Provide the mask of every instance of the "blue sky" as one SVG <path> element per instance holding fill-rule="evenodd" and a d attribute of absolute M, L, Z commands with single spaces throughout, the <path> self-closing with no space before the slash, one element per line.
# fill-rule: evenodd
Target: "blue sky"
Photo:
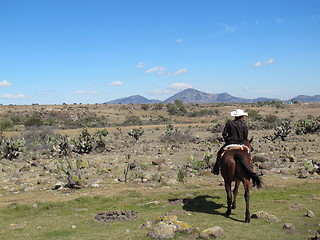
<path fill-rule="evenodd" d="M 137 94 L 152 99 L 163 100 L 184 89 L 190 87 L 213 94 L 226 92 L 236 97 L 252 98 L 263 97 L 277 98 L 283 100 L 289 99 L 301 94 L 308 95 L 320 95 L 320 0 L 137 0 L 0 0 L 0 104 L 23 104 L 100 103 Z"/>

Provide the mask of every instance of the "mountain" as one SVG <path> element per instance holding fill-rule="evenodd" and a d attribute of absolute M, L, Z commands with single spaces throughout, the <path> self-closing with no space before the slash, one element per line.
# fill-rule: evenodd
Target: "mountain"
<path fill-rule="evenodd" d="M 269 101 L 280 101 L 279 99 L 269 98 L 263 98 L 263 97 L 252 99 L 248 99 L 231 96 L 231 95 L 227 93 L 215 94 L 211 94 L 194 89 L 189 88 L 177 93 L 163 101 L 153 99 L 151 100 L 139 95 L 129 96 L 131 97 L 122 98 L 107 102 L 104 104 L 152 104 L 161 102 L 164 103 L 173 103 L 177 99 L 181 100 L 184 103 L 244 103 L 253 103 Z M 300 95 L 284 102 L 290 102 L 294 101 L 303 102 L 320 102 L 320 95 L 310 96 Z"/>
<path fill-rule="evenodd" d="M 293 101 L 304 102 L 320 102 L 320 95 L 310 96 L 303 95 L 299 95 L 291 99 L 292 103 Z"/>
<path fill-rule="evenodd" d="M 129 97 L 123 98 L 118 99 L 103 103 L 106 104 L 152 104 L 157 103 L 162 101 L 158 100 L 150 100 L 142 96 L 138 95 L 134 95 Z"/>
<path fill-rule="evenodd" d="M 236 97 L 234 97 L 227 93 L 215 94 L 211 94 L 207 93 L 194 89 L 189 88 L 182 91 L 163 101 L 163 103 L 170 103 L 174 102 L 174 100 L 178 99 L 182 101 L 184 103 L 255 103 L 260 101 L 264 101 L 268 100 L 271 101 L 278 100 L 276 99 L 263 98 L 253 99 L 248 99 Z"/>

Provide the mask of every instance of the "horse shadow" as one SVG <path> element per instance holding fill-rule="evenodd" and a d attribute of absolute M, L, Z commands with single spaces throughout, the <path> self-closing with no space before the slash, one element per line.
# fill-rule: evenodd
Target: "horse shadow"
<path fill-rule="evenodd" d="M 223 209 L 226 209 L 226 206 L 224 204 L 220 204 L 213 200 L 219 199 L 222 197 L 206 195 L 201 195 L 193 198 L 186 198 L 182 199 L 182 207 L 185 211 L 203 213 L 220 216 L 231 219 L 235 221 L 241 222 L 245 222 L 240 220 L 239 220 L 225 214 Z M 169 199 L 169 202 L 173 202 L 178 200 L 180 199 Z"/>

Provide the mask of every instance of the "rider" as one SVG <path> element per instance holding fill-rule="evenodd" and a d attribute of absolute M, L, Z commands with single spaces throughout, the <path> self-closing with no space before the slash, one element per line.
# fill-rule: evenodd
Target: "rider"
<path fill-rule="evenodd" d="M 237 110 L 231 112 L 231 116 L 235 116 L 235 119 L 227 122 L 222 133 L 225 143 L 220 149 L 217 154 L 217 157 L 216 162 L 212 170 L 213 175 L 214 174 L 218 176 L 221 163 L 221 155 L 224 151 L 224 147 L 231 144 L 243 144 L 244 141 L 247 140 L 248 136 L 248 129 L 245 121 L 244 120 L 244 116 L 248 116 L 248 114 L 241 109 L 235 109 Z"/>

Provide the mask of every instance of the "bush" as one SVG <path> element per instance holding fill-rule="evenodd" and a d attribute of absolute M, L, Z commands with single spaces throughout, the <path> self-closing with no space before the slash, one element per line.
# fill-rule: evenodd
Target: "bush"
<path fill-rule="evenodd" d="M 161 142 L 178 143 L 194 142 L 199 139 L 190 133 L 190 129 L 188 129 L 184 132 L 182 132 L 180 131 L 171 124 L 170 124 L 166 126 L 166 129 L 165 134 L 160 136 L 159 139 Z"/>
<path fill-rule="evenodd" d="M 32 151 L 36 151 L 40 149 L 46 149 L 46 150 L 50 149 L 54 142 L 55 137 L 56 137 L 52 127 L 48 126 L 42 126 L 38 127 L 32 126 L 28 128 L 24 135 L 24 138 L 26 142 L 26 146 L 28 150 Z"/>
<path fill-rule="evenodd" d="M 305 134 L 312 134 L 316 133 L 320 131 L 320 117 L 314 118 L 310 116 L 307 119 L 299 120 L 296 125 L 296 134 L 300 135 Z"/>
<path fill-rule="evenodd" d="M 6 131 L 6 130 L 14 127 L 14 126 L 13 122 L 9 119 L 2 119 L 4 120 L 0 121 L 0 132 L 2 132 Z"/>
<path fill-rule="evenodd" d="M 141 127 L 140 128 L 136 129 L 138 128 L 131 129 L 128 133 L 128 134 L 131 138 L 132 136 L 137 142 L 142 135 L 143 135 L 144 131 Z"/>
<path fill-rule="evenodd" d="M 124 122 L 125 125 L 139 125 L 141 124 L 141 120 L 139 116 L 134 115 L 130 115 L 128 116 L 127 116 Z"/>
<path fill-rule="evenodd" d="M 44 124 L 41 118 L 38 114 L 34 114 L 34 115 L 26 119 L 24 122 L 25 127 L 36 126 L 40 126 Z"/>

